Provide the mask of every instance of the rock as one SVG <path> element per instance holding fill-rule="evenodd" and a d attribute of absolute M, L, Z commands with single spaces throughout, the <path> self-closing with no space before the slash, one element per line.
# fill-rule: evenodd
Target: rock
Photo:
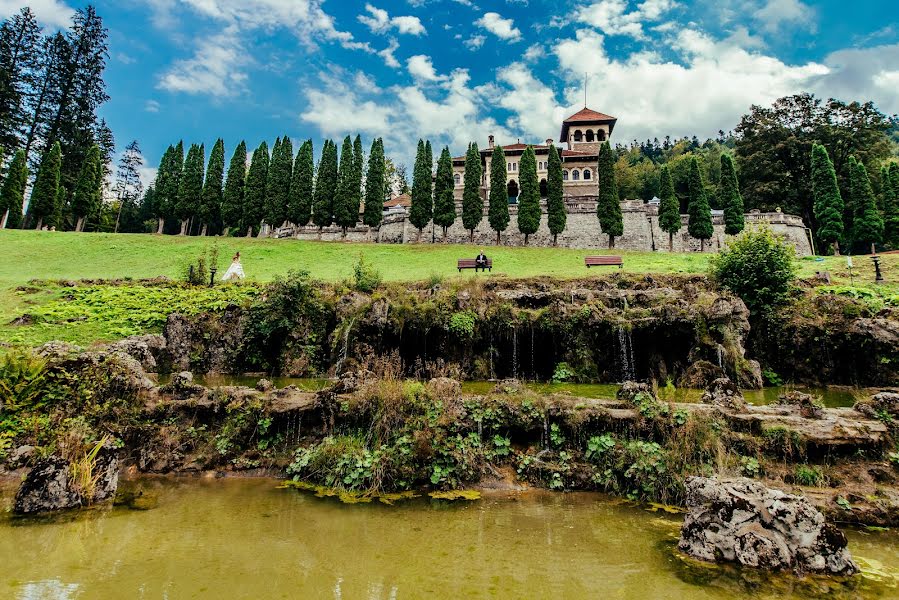
<path fill-rule="evenodd" d="M 715 380 L 728 377 L 724 370 L 718 366 L 708 361 L 702 360 L 697 360 L 692 362 L 685 372 L 678 381 L 678 387 L 696 389 L 707 389 Z"/>
<path fill-rule="evenodd" d="M 173 395 L 178 399 L 185 399 L 203 394 L 206 390 L 203 386 L 193 383 L 193 374 L 188 371 L 183 371 L 173 375 L 169 383 L 160 387 L 160 392 Z"/>
<path fill-rule="evenodd" d="M 81 347 L 66 342 L 54 341 L 46 343 L 38 348 L 36 352 L 38 355 L 49 360 L 57 359 L 63 359 L 82 351 Z"/>
<path fill-rule="evenodd" d="M 34 455 L 35 451 L 35 447 L 28 445 L 21 445 L 10 453 L 7 459 L 7 468 L 12 469 L 20 468 L 26 465 Z"/>
<path fill-rule="evenodd" d="M 750 479 L 717 480 L 713 478 L 691 477 L 686 482 L 688 512 L 684 520 L 678 548 L 692 557 L 713 562 L 732 562 L 747 566 L 775 570 L 792 570 L 798 573 L 816 573 L 836 575 L 852 575 L 859 571 L 846 547 L 847 539 L 840 530 L 825 521 L 824 516 L 803 497 L 768 488 Z"/>
<path fill-rule="evenodd" d="M 383 297 L 372 302 L 366 323 L 380 330 L 385 329 L 389 323 L 389 318 L 390 304 L 388 300 Z"/>
<path fill-rule="evenodd" d="M 882 391 L 874 395 L 868 400 L 862 400 L 855 403 L 854 409 L 870 417 L 876 417 L 880 414 L 888 414 L 894 417 L 899 417 L 899 393 L 886 391 Z"/>
<path fill-rule="evenodd" d="M 714 380 L 710 386 L 705 391 L 701 399 L 701 403 L 719 406 L 728 410 L 739 411 L 745 411 L 746 407 L 746 402 L 738 386 L 732 382 L 729 378 L 723 377 Z"/>
<path fill-rule="evenodd" d="M 260 392 L 268 392 L 274 389 L 275 387 L 272 381 L 267 379 L 263 378 L 256 383 L 255 389 Z"/>
<path fill-rule="evenodd" d="M 146 334 L 148 335 L 133 336 L 115 343 L 110 346 L 111 351 L 119 352 L 127 355 L 139 362 L 144 370 L 148 372 L 156 372 L 158 368 L 157 356 L 158 358 L 166 348 L 166 341 L 163 336 L 155 334 Z"/>
<path fill-rule="evenodd" d="M 245 342 L 243 333 L 244 313 L 240 307 L 232 305 L 219 313 L 205 313 L 189 317 L 179 314 L 171 314 L 167 319 L 163 332 L 166 343 L 165 350 L 157 360 L 166 370 L 177 371 L 191 370 L 204 373 L 221 373 L 234 372 L 235 360 Z"/>
<path fill-rule="evenodd" d="M 765 386 L 759 362 L 755 360 L 745 360 L 739 362 L 736 367 L 737 375 L 737 383 L 743 389 L 761 389 Z"/>
<path fill-rule="evenodd" d="M 823 415 L 823 405 L 808 394 L 796 391 L 789 391 L 779 396 L 776 405 L 794 407 L 798 409 L 802 417 L 812 419 L 820 419 Z"/>
<path fill-rule="evenodd" d="M 648 394 L 654 400 L 659 401 L 651 385 L 644 383 L 631 381 L 627 381 L 622 384 L 615 397 L 621 401 L 625 402 L 630 405 L 634 405 L 638 403 L 637 395 L 641 394 Z"/>
<path fill-rule="evenodd" d="M 454 379 L 443 377 L 433 378 L 428 382 L 428 386 L 437 398 L 442 399 L 453 399 L 459 397 L 462 387 L 460 382 Z"/>
<path fill-rule="evenodd" d="M 524 389 L 520 381 L 516 379 L 510 378 L 509 379 L 505 379 L 499 382 L 494 386 L 493 393 L 500 394 L 515 394 L 520 392 Z"/>
<path fill-rule="evenodd" d="M 98 453 L 93 466 L 93 472 L 97 478 L 92 494 L 86 498 L 83 490 L 79 489 L 70 476 L 72 467 L 69 462 L 58 456 L 52 456 L 38 462 L 23 481 L 15 497 L 14 512 L 18 514 L 29 514 L 77 508 L 106 501 L 114 497 L 118 486 L 119 466 L 117 451 L 111 443 L 107 443 Z"/>

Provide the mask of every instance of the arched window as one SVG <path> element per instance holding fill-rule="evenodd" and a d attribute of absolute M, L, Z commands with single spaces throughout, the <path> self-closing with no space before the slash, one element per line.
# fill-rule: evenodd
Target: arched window
<path fill-rule="evenodd" d="M 593 130 L 587 130 L 585 138 L 585 141 L 589 143 L 594 141 L 594 134 Z"/>
<path fill-rule="evenodd" d="M 516 204 L 518 199 L 519 191 L 519 187 L 516 181 L 513 179 L 508 182 L 507 187 L 507 191 L 509 199 L 509 204 Z"/>
<path fill-rule="evenodd" d="M 581 142 L 582 140 L 582 133 L 580 130 L 576 130 L 574 134 L 574 141 L 577 142 Z"/>
<path fill-rule="evenodd" d="M 545 199 L 548 195 L 548 184 L 546 179 L 541 179 L 539 186 L 540 188 L 540 196 Z"/>
<path fill-rule="evenodd" d="M 454 182 L 456 186 L 460 185 L 461 183 L 461 175 L 458 173 L 457 172 L 454 176 Z"/>
<path fill-rule="evenodd" d="M 580 173 L 579 172 L 577 169 L 573 169 L 571 174 L 572 176 L 572 180 L 576 181 L 579 180 Z"/>
<path fill-rule="evenodd" d="M 586 180 L 590 180 L 592 176 L 590 169 L 584 169 L 583 174 L 583 179 Z"/>
<path fill-rule="evenodd" d="M 568 181 L 569 179 L 569 171 L 564 169 L 562 174 L 563 176 L 563 181 Z"/>
<path fill-rule="evenodd" d="M 604 141 L 606 138 L 606 134 L 604 130 L 598 130 L 597 135 L 598 142 L 599 141 Z"/>

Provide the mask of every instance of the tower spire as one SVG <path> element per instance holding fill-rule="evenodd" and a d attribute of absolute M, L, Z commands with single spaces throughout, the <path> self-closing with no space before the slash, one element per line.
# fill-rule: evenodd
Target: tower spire
<path fill-rule="evenodd" d="M 587 108 L 587 81 L 588 75 L 585 71 L 584 90 L 584 108 Z"/>

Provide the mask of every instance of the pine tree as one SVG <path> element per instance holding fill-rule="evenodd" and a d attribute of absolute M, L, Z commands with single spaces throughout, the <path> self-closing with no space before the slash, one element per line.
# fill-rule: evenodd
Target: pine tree
<path fill-rule="evenodd" d="M 355 225 L 358 218 L 358 205 L 353 211 L 353 204 L 355 196 L 356 173 L 355 158 L 351 136 L 346 136 L 343 142 L 339 164 L 338 177 L 338 192 L 334 204 L 334 219 L 337 225 L 341 227 L 345 236 L 347 228 Z"/>
<path fill-rule="evenodd" d="M 379 227 L 383 218 L 383 207 L 386 188 L 386 165 L 382 138 L 377 138 L 372 143 L 365 183 L 365 202 L 363 218 L 363 222 L 370 227 Z"/>
<path fill-rule="evenodd" d="M 221 208 L 222 225 L 227 236 L 231 229 L 238 230 L 242 227 L 242 216 L 247 173 L 247 150 L 245 141 L 241 141 L 235 150 L 230 161 L 223 193 Z"/>
<path fill-rule="evenodd" d="M 889 202 L 885 203 L 884 212 L 884 241 L 890 244 L 893 249 L 899 249 L 899 163 L 891 163 L 888 172 L 888 186 L 891 191 Z"/>
<path fill-rule="evenodd" d="M 140 169 L 145 163 L 137 140 L 133 140 L 126 147 L 120 159 L 116 175 L 115 189 L 119 204 L 114 231 L 137 232 L 143 232 L 144 228 L 140 213 L 139 203 L 143 192 L 143 186 L 140 176 Z"/>
<path fill-rule="evenodd" d="M 452 166 L 452 157 L 448 147 L 444 147 L 438 161 L 434 189 L 434 211 L 433 220 L 436 226 L 442 227 L 444 241 L 446 241 L 448 228 L 455 222 L 456 216 L 454 194 L 454 182 Z"/>
<path fill-rule="evenodd" d="M 704 183 L 697 159 L 694 155 L 691 159 L 689 176 L 688 231 L 692 237 L 700 240 L 700 252 L 704 251 L 704 242 L 713 236 L 714 232 L 710 209 Z"/>
<path fill-rule="evenodd" d="M 609 143 L 605 142 L 600 149 L 597 167 L 598 193 L 597 214 L 602 232 L 607 234 L 609 238 L 609 249 L 614 248 L 614 238 L 623 235 L 623 220 L 614 170 L 615 161 Z"/>
<path fill-rule="evenodd" d="M 541 214 L 539 181 L 537 175 L 537 168 L 535 152 L 532 146 L 528 146 L 521 158 L 519 167 L 520 191 L 517 222 L 519 230 L 525 237 L 525 245 L 527 245 L 530 235 L 536 233 L 539 228 Z"/>
<path fill-rule="evenodd" d="M 725 235 L 737 235 L 745 228 L 744 205 L 740 191 L 739 184 L 733 159 L 729 154 L 723 153 L 721 157 L 721 177 L 719 187 L 718 200 L 724 211 Z"/>
<path fill-rule="evenodd" d="M 313 144 L 311 139 L 303 142 L 297 154 L 293 168 L 293 173 L 288 200 L 288 220 L 296 226 L 306 226 L 311 218 L 314 189 L 314 167 Z"/>
<path fill-rule="evenodd" d="M 567 213 L 563 195 L 563 181 L 561 157 L 555 145 L 550 145 L 548 160 L 547 189 L 547 201 L 548 227 L 553 236 L 553 246 L 557 246 L 557 236 L 565 230 L 567 219 Z"/>
<path fill-rule="evenodd" d="M 660 184 L 660 201 L 658 220 L 660 229 L 661 229 L 669 234 L 669 252 L 673 252 L 673 237 L 682 227 L 682 222 L 680 212 L 680 204 L 675 192 L 672 178 L 667 163 L 661 167 Z"/>
<path fill-rule="evenodd" d="M 473 241 L 473 233 L 483 219 L 483 199 L 480 193 L 480 188 L 483 170 L 480 153 L 476 143 L 470 143 L 465 158 L 465 168 L 463 184 L 462 213 L 463 226 L 470 232 L 470 241 Z"/>
<path fill-rule="evenodd" d="M 886 206 L 889 201 L 889 198 L 892 193 L 892 188 L 889 175 L 889 164 L 882 164 L 880 171 L 880 194 L 877 196 L 878 208 L 883 214 L 885 212 Z"/>
<path fill-rule="evenodd" d="M 181 176 L 183 169 L 184 158 L 183 151 L 183 143 L 179 141 L 178 146 L 170 146 L 162 158 L 155 182 L 155 212 L 153 216 L 158 220 L 157 234 L 163 234 L 166 219 L 174 216 Z"/>
<path fill-rule="evenodd" d="M 175 210 L 175 215 L 181 222 L 180 236 L 187 235 L 190 223 L 198 214 L 202 200 L 205 160 L 205 151 L 203 145 L 192 144 L 186 157 L 178 191 L 178 195 Z"/>
<path fill-rule="evenodd" d="M 877 208 L 874 193 L 864 165 L 861 161 L 857 161 L 853 172 L 850 187 L 853 193 L 853 202 L 855 210 L 855 215 L 852 232 L 854 243 L 870 245 L 871 254 L 875 254 L 875 244 L 882 241 L 884 230 L 884 222 Z"/>
<path fill-rule="evenodd" d="M 197 213 L 197 217 L 202 226 L 200 236 L 206 236 L 213 225 L 219 221 L 223 196 L 223 184 L 225 152 L 223 139 L 218 139 L 214 145 L 211 151 L 202 193 L 202 198 Z"/>
<path fill-rule="evenodd" d="M 47 220 L 47 225 L 55 225 L 54 218 L 56 212 L 56 204 L 60 182 L 61 150 L 59 143 L 55 143 L 45 156 L 41 163 L 29 203 L 29 213 L 31 221 L 35 223 L 35 229 L 40 230 Z"/>
<path fill-rule="evenodd" d="M 102 173 L 100 149 L 95 144 L 88 153 L 78 177 L 72 200 L 71 210 L 76 220 L 75 231 L 80 232 L 84 230 L 88 217 L 96 214 L 100 206 L 102 195 L 101 189 L 99 184 Z"/>
<path fill-rule="evenodd" d="M 288 211 L 291 181 L 293 176 L 293 150 L 292 143 L 289 137 L 285 136 L 277 141 L 273 150 L 268 175 L 266 190 L 266 211 L 265 220 L 272 229 L 280 227 L 288 220 Z"/>
<path fill-rule="evenodd" d="M 0 211 L 3 215 L 1 228 L 16 229 L 21 227 L 22 221 L 24 198 L 28 175 L 27 160 L 23 149 L 18 149 L 8 167 L 6 177 L 0 190 Z"/>
<path fill-rule="evenodd" d="M 508 177 L 506 161 L 504 151 L 501 145 L 497 144 L 493 150 L 490 171 L 490 187 L 488 201 L 488 221 L 491 227 L 496 233 L 496 244 L 499 245 L 501 241 L 501 234 L 508 226 L 510 219 L 508 206 L 509 200 L 507 181 Z"/>
<path fill-rule="evenodd" d="M 36 83 L 41 57 L 42 43 L 40 25 L 30 8 L 25 7 L 5 21 L 0 26 L 0 145 L 7 148 L 15 148 L 21 144 L 21 131 L 25 128 L 26 116 L 25 104 Z"/>
<path fill-rule="evenodd" d="M 354 170 L 353 193 L 348 205 L 351 213 L 355 215 L 353 226 L 358 223 L 362 199 L 362 186 L 363 180 L 364 158 L 361 136 L 357 134 L 353 144 Z"/>
<path fill-rule="evenodd" d="M 244 199 L 242 215 L 242 225 L 245 229 L 247 237 L 252 237 L 255 232 L 259 232 L 265 215 L 266 186 L 270 159 L 267 143 L 263 141 L 253 154 L 247 177 L 244 194 Z"/>
<path fill-rule="evenodd" d="M 419 239 L 423 229 L 431 221 L 433 209 L 432 173 L 432 160 L 427 151 L 428 145 L 423 140 L 419 140 L 414 169 L 409 219 L 411 224 L 419 230 Z"/>
<path fill-rule="evenodd" d="M 62 213 L 65 206 L 66 205 L 67 191 L 64 186 L 60 185 L 57 190 L 57 197 L 54 206 L 54 212 L 46 224 L 52 229 L 58 229 L 63 224 L 63 217 Z"/>
<path fill-rule="evenodd" d="M 843 216 L 844 212 L 844 205 L 840 192 L 834 167 L 824 146 L 815 143 L 812 150 L 811 165 L 812 188 L 814 199 L 813 210 L 818 226 L 816 234 L 821 243 L 825 245 L 825 253 L 828 245 L 833 244 L 836 256 L 840 254 L 839 242 L 844 232 Z"/>
<path fill-rule="evenodd" d="M 856 181 L 855 176 L 857 162 L 854 155 L 850 155 L 847 161 L 846 168 L 846 178 L 849 182 L 846 186 L 847 194 L 843 196 L 844 204 L 843 218 L 844 228 L 844 240 L 849 246 L 851 251 L 853 242 L 852 238 L 854 229 L 854 221 L 856 212 L 855 207 L 856 201 L 860 194 L 858 191 L 853 189 L 853 182 Z"/>
<path fill-rule="evenodd" d="M 327 139 L 324 144 L 315 183 L 313 211 L 312 219 L 314 224 L 321 229 L 332 224 L 334 220 L 335 199 L 337 194 L 338 180 L 338 155 L 336 143 Z"/>

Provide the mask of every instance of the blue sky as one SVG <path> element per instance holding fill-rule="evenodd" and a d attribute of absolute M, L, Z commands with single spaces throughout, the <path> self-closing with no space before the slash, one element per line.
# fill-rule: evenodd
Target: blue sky
<path fill-rule="evenodd" d="M 899 15 L 894 0 L 862 0 L 849 4 L 835 0 L 233 0 L 99 0 L 95 3 L 110 31 L 110 58 L 106 76 L 111 101 L 102 109 L 121 147 L 136 137 L 143 148 L 150 176 L 167 144 L 178 141 L 211 143 L 223 136 L 229 153 L 241 138 L 251 147 L 284 134 L 297 140 L 312 138 L 318 150 L 322 139 L 360 132 L 367 147 L 371 137 L 384 136 L 388 154 L 408 163 L 418 137 L 429 137 L 437 148 L 448 143 L 454 154 L 461 154 L 470 139 L 483 145 L 491 132 L 500 142 L 539 141 L 559 135 L 560 120 L 582 107 L 586 72 L 589 107 L 620 118 L 612 141 L 693 134 L 705 136 L 732 129 L 751 104 L 767 104 L 778 97 L 802 91 L 847 99 L 874 100 L 883 112 L 899 113 Z M 68 22 L 72 8 L 86 4 L 72 0 L 0 0 L 0 15 L 6 16 L 28 3 L 48 29 Z"/>

